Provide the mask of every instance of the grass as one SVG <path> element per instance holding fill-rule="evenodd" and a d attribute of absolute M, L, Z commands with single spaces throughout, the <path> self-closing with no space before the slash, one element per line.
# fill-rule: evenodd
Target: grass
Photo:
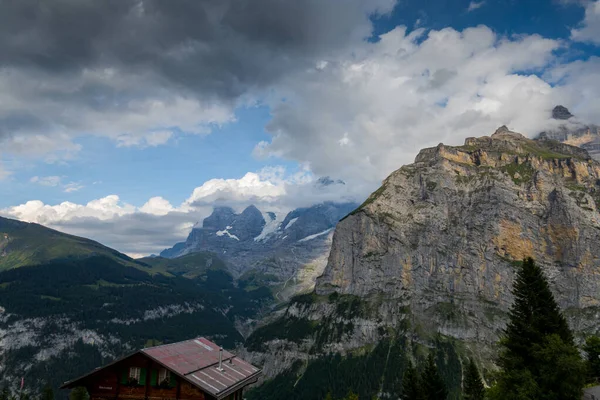
<path fill-rule="evenodd" d="M 140 269 L 143 267 L 125 255 L 91 240 L 59 232 L 37 224 L 27 223 L 0 217 L 0 237 L 2 237 L 3 249 L 6 254 L 0 258 L 0 271 L 25 266 L 37 265 L 52 260 L 80 258 L 86 258 L 97 255 L 105 256 L 127 266 L 132 266 Z M 6 234 L 9 240 L 3 239 Z"/>
<path fill-rule="evenodd" d="M 534 142 L 531 143 L 524 146 L 523 147 L 526 152 L 532 154 L 541 158 L 545 160 L 574 158 L 583 160 L 583 159 L 575 155 L 558 153 L 551 150 L 543 147 Z"/>
<path fill-rule="evenodd" d="M 57 297 L 44 295 L 40 295 L 41 299 L 44 299 L 54 301 L 61 301 L 62 299 Z"/>
<path fill-rule="evenodd" d="M 95 284 L 87 285 L 83 285 L 92 289 L 97 290 L 101 287 L 131 287 L 136 286 L 141 284 L 119 284 L 111 282 L 109 282 L 103 279 L 99 279 Z"/>
<path fill-rule="evenodd" d="M 457 150 L 461 150 L 467 152 L 473 152 L 479 149 L 477 146 L 471 145 L 464 145 L 456 147 Z"/>
<path fill-rule="evenodd" d="M 535 171 L 533 167 L 527 163 L 516 164 L 518 163 L 512 163 L 499 168 L 504 172 L 508 173 L 511 178 L 516 185 L 520 185 L 523 183 L 530 182 L 532 178 Z"/>
<path fill-rule="evenodd" d="M 203 274 L 210 270 L 225 270 L 226 266 L 224 262 L 213 253 L 209 252 L 196 252 L 172 259 L 160 257 L 147 257 L 135 260 L 146 265 L 144 270 L 152 275 L 159 274 L 167 276 L 182 276 L 188 278 L 194 278 Z"/>
<path fill-rule="evenodd" d="M 357 213 L 359 211 L 375 201 L 376 200 L 384 193 L 387 188 L 387 184 L 385 183 L 369 196 L 356 210 L 352 211 L 349 215 L 353 215 Z"/>

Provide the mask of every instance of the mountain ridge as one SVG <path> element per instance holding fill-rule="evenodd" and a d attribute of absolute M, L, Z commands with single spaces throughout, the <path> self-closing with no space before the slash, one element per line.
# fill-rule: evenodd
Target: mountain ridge
<path fill-rule="evenodd" d="M 481 366 L 485 379 L 492 370 L 497 340 L 502 332 L 512 298 L 511 286 L 516 264 L 525 257 L 533 256 L 548 276 L 552 290 L 577 336 L 598 332 L 593 318 L 600 308 L 600 165 L 585 150 L 549 139 L 533 140 L 502 126 L 490 136 L 467 138 L 463 146 L 440 145 L 420 151 L 414 162 L 393 172 L 365 202 L 336 226 L 328 262 L 312 293 L 292 299 L 289 306 L 255 331 L 246 342 L 246 356 L 263 366 L 268 381 L 250 398 L 274 398 L 274 392 L 310 392 L 314 398 L 327 394 L 302 386 L 302 381 L 289 380 L 292 375 L 315 376 L 357 361 L 356 357 L 380 357 L 378 344 L 387 343 L 390 349 L 399 343 L 401 355 L 394 358 L 399 376 L 409 362 L 433 351 L 452 391 L 450 398 L 457 399 L 463 358 L 472 357 Z M 383 371 L 372 379 L 394 385 L 400 382 Z M 344 381 L 361 382 L 360 377 L 349 369 Z M 364 394 L 381 394 L 365 383 L 359 390 Z"/>
<path fill-rule="evenodd" d="M 57 259 L 79 257 L 83 258 L 100 255 L 104 255 L 125 265 L 140 267 L 132 258 L 93 240 L 60 232 L 36 223 L 31 223 L 0 217 L 0 270 L 15 268 L 27 265 L 34 265 Z"/>
<path fill-rule="evenodd" d="M 215 207 L 213 213 L 192 229 L 185 242 L 178 243 L 160 253 L 162 257 L 182 256 L 200 251 L 206 251 L 216 254 L 226 261 L 229 271 L 236 277 L 253 286 L 270 286 L 277 294 L 277 299 L 282 301 L 298 293 L 309 291 L 313 289 L 316 277 L 323 271 L 329 251 L 334 228 L 338 221 L 357 207 L 356 203 L 343 203 L 325 202 L 308 207 L 295 209 L 286 214 L 263 211 L 252 205 L 246 208 L 239 214 L 229 207 Z"/>

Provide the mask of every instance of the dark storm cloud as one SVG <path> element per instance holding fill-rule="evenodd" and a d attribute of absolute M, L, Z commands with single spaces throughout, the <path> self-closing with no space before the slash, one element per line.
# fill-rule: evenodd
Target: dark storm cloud
<path fill-rule="evenodd" d="M 27 151 L 21 147 L 12 147 L 6 140 L 13 135 L 44 135 L 49 143 L 59 136 L 70 138 L 84 134 L 109 136 L 123 145 L 146 145 L 149 131 L 176 129 L 189 133 L 210 132 L 210 125 L 230 122 L 237 101 L 243 94 L 256 99 L 261 90 L 279 82 L 284 76 L 314 65 L 323 57 L 332 56 L 369 36 L 372 28 L 369 14 L 390 11 L 395 0 L 39 0 L 0 0 L 0 139 L 5 141 L 3 148 L 4 153 Z"/>
<path fill-rule="evenodd" d="M 253 87 L 266 85 L 286 71 L 300 67 L 320 56 L 344 46 L 348 41 L 369 35 L 370 28 L 368 13 L 377 10 L 377 2 L 354 0 L 343 2 L 332 0 L 309 0 L 295 1 L 273 0 L 104 0 L 1 0 L 0 5 L 0 52 L 3 66 L 34 68 L 57 74 L 76 72 L 84 68 L 112 67 L 128 70 L 136 69 L 150 70 L 174 84 L 209 95 L 227 98 L 236 97 Z M 379 1 L 384 5 L 390 1 Z"/>

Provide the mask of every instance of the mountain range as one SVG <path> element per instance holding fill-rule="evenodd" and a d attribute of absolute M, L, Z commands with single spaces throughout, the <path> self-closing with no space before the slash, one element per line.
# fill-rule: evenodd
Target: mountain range
<path fill-rule="evenodd" d="M 553 129 L 540 133 L 539 137 L 543 139 L 551 139 L 582 148 L 586 150 L 595 160 L 600 160 L 600 126 L 583 123 L 564 106 L 558 105 L 552 111 L 552 119 L 560 123 Z"/>
<path fill-rule="evenodd" d="M 63 382 L 144 345 L 178 341 L 198 335 L 204 335 L 216 339 L 225 346 L 232 347 L 245 340 L 238 327 L 249 325 L 267 309 L 274 300 L 269 288 L 241 288 L 228 271 L 225 262 L 213 253 L 197 252 L 173 259 L 153 258 L 135 260 L 93 241 L 61 233 L 38 225 L 0 218 L 1 255 L 0 262 L 0 385 L 9 384 L 15 391 L 22 377 L 28 389 L 38 390 L 48 382 L 56 388 Z"/>
<path fill-rule="evenodd" d="M 237 215 L 231 208 L 217 207 L 212 214 L 192 230 L 186 242 L 180 243 L 156 256 L 134 259 L 91 240 L 69 235 L 38 225 L 0 217 L 0 383 L 13 384 L 25 375 L 29 387 L 40 387 L 48 381 L 56 387 L 64 381 L 143 345 L 177 341 L 201 334 L 231 348 L 242 343 L 254 324 L 277 303 L 299 291 L 312 289 L 316 278 L 324 268 L 334 228 L 339 219 L 355 208 L 355 204 L 323 203 L 312 207 L 297 209 L 285 215 L 260 211 L 252 205 Z"/>
<path fill-rule="evenodd" d="M 277 299 L 282 300 L 303 291 L 312 290 L 316 279 L 323 271 L 329 251 L 334 228 L 339 220 L 356 208 L 359 204 L 326 202 L 309 207 L 296 209 L 286 214 L 263 211 L 252 205 L 246 208 L 238 215 L 231 207 L 216 207 L 212 214 L 192 229 L 186 241 L 175 244 L 172 248 L 161 251 L 160 256 L 166 258 L 179 257 L 199 251 L 206 251 L 214 253 L 227 262 L 229 271 L 236 277 L 253 285 L 277 287 Z"/>
<path fill-rule="evenodd" d="M 402 373 L 410 361 L 423 359 L 427 353 L 433 353 L 453 399 L 458 399 L 464 360 L 472 357 L 480 366 L 487 381 L 493 376 L 496 344 L 506 324 L 508 309 L 513 300 L 511 289 L 516 267 L 523 258 L 531 256 L 543 267 L 555 296 L 579 340 L 587 334 L 597 334 L 600 328 L 597 322 L 600 299 L 600 165 L 583 149 L 547 139 L 531 140 L 502 126 L 493 135 L 466 139 L 464 146 L 439 146 L 421 150 L 413 163 L 393 172 L 365 202 L 337 225 L 327 265 L 312 294 L 295 297 L 286 308 L 275 314 L 246 340 L 246 357 L 263 366 L 268 380 L 250 395 L 251 399 L 282 399 L 324 398 L 330 389 L 334 398 L 342 398 L 349 384 L 363 398 L 400 391 Z"/>
<path fill-rule="evenodd" d="M 578 339 L 589 333 L 598 333 L 597 315 L 600 305 L 600 169 L 595 143 L 600 143 L 598 127 L 583 125 L 564 107 L 558 105 L 552 112 L 558 128 L 541 133 L 534 141 L 503 126 L 490 136 L 467 138 L 462 146 L 441 145 L 421 150 L 414 162 L 395 171 L 361 204 L 327 202 L 281 214 L 251 206 L 241 210 L 220 206 L 190 231 L 188 238 L 155 256 L 134 260 L 94 241 L 65 234 L 38 225 L 0 218 L 0 380 L 14 385 L 24 375 L 29 385 L 57 384 L 141 346 L 176 341 L 199 335 L 209 337 L 263 368 L 266 380 L 248 394 L 248 399 L 323 399 L 329 390 L 334 398 L 344 398 L 350 386 L 363 398 L 400 392 L 402 372 L 410 362 L 421 360 L 431 351 L 454 400 L 458 398 L 465 358 L 475 359 L 487 381 L 493 377 L 496 343 L 505 325 L 515 268 L 525 256 L 533 256 L 547 275 L 556 298 Z M 343 184 L 325 178 L 319 185 Z"/>

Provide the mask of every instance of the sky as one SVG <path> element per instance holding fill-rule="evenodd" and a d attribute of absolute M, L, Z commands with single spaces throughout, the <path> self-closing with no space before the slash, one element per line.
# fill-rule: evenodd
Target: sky
<path fill-rule="evenodd" d="M 466 137 L 489 135 L 502 125 L 531 137 L 555 124 L 550 117 L 553 106 L 563 104 L 576 116 L 576 123 L 600 123 L 600 0 L 293 0 L 45 0 L 0 1 L 0 215 L 41 224 L 66 232 L 91 238 L 135 257 L 156 253 L 185 238 L 194 224 L 206 217 L 215 205 L 228 205 L 240 210 L 253 203 L 265 211 L 283 212 L 324 201 L 362 201 L 393 171 L 412 161 L 420 149 L 442 143 L 460 145 Z M 345 182 L 327 186 L 320 184 L 322 176 Z"/>

